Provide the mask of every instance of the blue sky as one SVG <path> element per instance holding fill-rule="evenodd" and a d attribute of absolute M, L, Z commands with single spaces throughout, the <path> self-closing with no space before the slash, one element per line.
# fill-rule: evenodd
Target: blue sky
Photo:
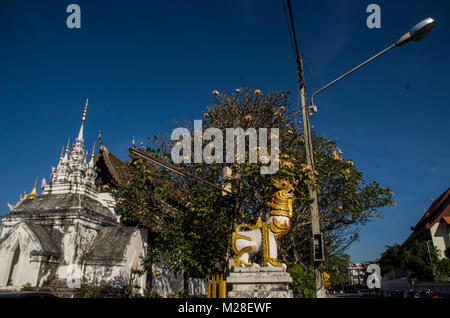
<path fill-rule="evenodd" d="M 289 89 L 296 102 L 296 66 L 280 1 L 80 1 L 37 1 L 1 0 L 0 5 L 0 104 L 0 148 L 2 152 L 0 159 L 0 214 L 7 214 L 6 202 L 15 203 L 24 191 L 30 192 L 36 177 L 47 178 L 69 136 L 75 138 L 78 131 L 84 100 L 90 97 L 85 133 L 86 146 L 90 150 L 101 128 L 105 145 L 124 160 L 133 135 L 140 142 L 166 128 L 166 124 L 176 118 L 199 119 L 206 106 L 212 102 L 211 90 L 230 91 L 239 87 L 257 88 L 264 91 Z M 300 50 L 305 56 L 305 72 L 309 94 L 392 43 L 419 21 L 430 16 L 436 19 L 435 29 L 423 41 L 396 48 L 316 97 L 319 112 L 311 119 L 317 133 L 337 139 L 346 159 L 352 159 L 367 179 L 393 188 L 398 206 L 382 209 L 386 216 L 361 228 L 361 239 L 349 249 L 353 261 L 370 260 L 378 257 L 386 244 L 401 243 L 428 206 L 449 186 L 450 174 L 449 159 L 450 41 L 450 1 L 382 1 L 338 0 L 293 1 L 293 7 Z M 81 29 L 67 29 L 66 24 L 66 8 L 71 2 L 81 6 Z M 366 8 L 372 2 L 381 7 L 381 29 L 368 29 Z"/>

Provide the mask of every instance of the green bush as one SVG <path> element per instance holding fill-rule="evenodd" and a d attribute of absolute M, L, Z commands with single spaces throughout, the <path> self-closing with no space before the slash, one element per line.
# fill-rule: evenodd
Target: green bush
<path fill-rule="evenodd" d="M 103 298 L 102 292 L 100 288 L 89 286 L 85 286 L 82 290 L 81 288 L 80 297 L 83 298 Z"/>
<path fill-rule="evenodd" d="M 292 286 L 294 294 L 294 297 L 301 298 L 315 298 L 315 280 L 314 271 L 312 268 L 308 268 L 300 264 L 288 263 L 288 271 L 291 275 L 293 280 Z"/>
<path fill-rule="evenodd" d="M 36 288 L 31 286 L 31 283 L 26 283 L 25 286 L 24 284 L 20 290 L 21 291 L 36 291 Z"/>
<path fill-rule="evenodd" d="M 446 258 L 442 258 L 444 259 L 438 261 L 435 268 L 435 279 L 438 281 L 449 281 L 450 279 L 450 260 Z"/>
<path fill-rule="evenodd" d="M 152 290 L 151 289 L 148 293 L 148 298 L 161 298 L 163 297 L 156 292 L 157 291 Z"/>

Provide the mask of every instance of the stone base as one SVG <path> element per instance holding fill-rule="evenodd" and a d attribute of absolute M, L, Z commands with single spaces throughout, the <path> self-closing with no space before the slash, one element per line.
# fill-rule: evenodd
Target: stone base
<path fill-rule="evenodd" d="M 226 280 L 228 284 L 232 285 L 232 290 L 227 293 L 227 298 L 292 298 L 294 293 L 290 290 L 289 285 L 292 281 L 290 274 L 280 267 L 234 267 L 232 272 L 229 275 Z"/>

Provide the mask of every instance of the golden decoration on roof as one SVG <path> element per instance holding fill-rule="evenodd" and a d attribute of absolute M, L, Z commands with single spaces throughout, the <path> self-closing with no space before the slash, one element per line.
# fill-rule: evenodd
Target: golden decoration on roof
<path fill-rule="evenodd" d="M 37 185 L 37 177 L 34 185 L 34 187 L 31 192 L 31 193 L 26 196 L 30 199 L 33 199 L 37 197 L 38 195 L 36 187 Z"/>
<path fill-rule="evenodd" d="M 82 117 L 82 123 L 84 123 L 86 119 L 87 110 L 88 104 L 88 97 L 86 100 L 85 106 Z"/>
<path fill-rule="evenodd" d="M 99 133 L 98 138 L 100 145 L 103 145 L 102 140 L 101 131 L 99 128 Z"/>
<path fill-rule="evenodd" d="M 69 136 L 68 140 L 65 152 L 68 153 L 69 151 L 70 142 L 70 138 Z"/>
<path fill-rule="evenodd" d="M 64 150 L 64 146 L 63 145 L 62 149 L 59 160 L 60 162 L 63 158 Z"/>
<path fill-rule="evenodd" d="M 93 158 L 95 153 L 95 140 L 94 142 L 92 150 L 91 157 L 92 158 Z"/>

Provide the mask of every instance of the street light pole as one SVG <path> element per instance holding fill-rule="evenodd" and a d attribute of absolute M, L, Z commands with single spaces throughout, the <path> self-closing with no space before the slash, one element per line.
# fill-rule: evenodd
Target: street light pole
<path fill-rule="evenodd" d="M 420 41 L 430 33 L 434 26 L 435 22 L 432 18 L 427 18 L 418 23 L 393 44 L 334 80 L 311 95 L 311 102 L 308 106 L 305 81 L 303 70 L 303 63 L 301 55 L 298 53 L 298 49 L 296 46 L 296 54 L 299 84 L 303 118 L 306 159 L 307 164 L 311 167 L 311 171 L 314 172 L 314 164 L 312 140 L 310 125 L 310 109 L 317 112 L 317 108 L 314 104 L 314 96 L 323 91 L 378 57 L 384 54 L 393 48 L 402 45 L 411 41 Z M 316 235 L 320 235 L 320 223 L 317 199 L 317 193 L 310 183 L 308 187 L 310 198 L 313 200 L 311 204 L 311 216 L 313 241 L 315 245 Z M 316 298 L 326 298 L 323 279 L 321 268 L 321 261 L 316 261 L 314 256 L 314 268 L 316 284 Z M 289 10 L 292 20 L 292 11 L 290 1 L 287 0 Z M 358 284 L 360 283 L 359 270 L 358 273 Z M 294 42 L 295 40 L 295 32 L 294 34 Z"/>
<path fill-rule="evenodd" d="M 304 131 L 304 140 L 307 165 L 311 167 L 311 173 L 315 171 L 313 151 L 311 128 L 310 127 L 310 114 L 307 100 L 306 87 L 304 80 L 303 65 L 302 56 L 297 55 L 298 74 L 300 85 L 300 94 Z M 312 239 L 311 243 L 313 254 L 315 250 L 314 245 L 315 244 L 314 240 L 315 236 L 321 233 L 320 228 L 319 212 L 317 198 L 317 193 L 311 183 L 309 183 L 308 188 L 309 196 L 312 201 L 310 208 L 311 212 Z M 316 288 L 316 298 L 325 298 L 325 291 L 322 271 L 321 269 L 321 261 L 314 261 L 315 284 Z"/>
<path fill-rule="evenodd" d="M 360 68 L 373 60 L 378 57 L 382 55 L 396 46 L 397 45 L 393 44 L 392 45 L 380 52 L 354 68 L 347 72 L 328 84 L 323 87 L 312 94 L 311 97 L 310 102 L 311 100 L 311 106 L 315 106 L 314 103 L 314 96 L 336 83 Z"/>
<path fill-rule="evenodd" d="M 314 104 L 314 96 L 336 83 L 378 57 L 384 54 L 393 48 L 404 44 L 411 41 L 419 41 L 431 32 L 435 22 L 432 18 L 428 18 L 418 23 L 393 44 L 336 79 L 320 89 L 311 95 L 311 102 L 308 106 L 302 56 L 299 54 L 296 40 L 295 31 L 293 24 L 293 18 L 290 0 L 287 0 L 287 3 L 290 15 L 296 54 L 298 77 L 304 130 L 304 135 L 306 158 L 306 162 L 311 168 L 311 172 L 315 171 L 313 152 L 312 137 L 310 125 L 310 109 L 317 110 L 317 108 Z M 317 193 L 311 183 L 308 184 L 309 195 L 312 200 L 310 208 L 311 214 L 313 254 L 315 251 L 317 237 L 321 235 L 319 214 L 317 198 Z M 326 298 L 324 286 L 323 276 L 321 268 L 321 262 L 323 259 L 323 254 L 319 260 L 313 255 L 314 264 L 314 268 L 316 284 L 316 298 Z M 322 241 L 318 244 L 323 245 Z M 359 281 L 359 272 L 358 274 L 358 283 Z"/>
<path fill-rule="evenodd" d="M 382 55 L 392 49 L 392 48 L 400 46 L 411 41 L 420 41 L 430 33 L 434 26 L 435 22 L 433 18 L 427 18 L 418 23 L 413 27 L 393 44 L 362 63 L 352 69 L 318 90 L 311 95 L 310 103 L 311 107 L 317 111 L 317 108 L 314 104 L 314 98 L 315 96 L 344 78 L 378 57 Z"/>
<path fill-rule="evenodd" d="M 431 255 L 429 245 L 429 240 L 427 240 L 426 243 L 429 257 L 432 270 L 433 278 L 434 280 L 435 278 L 435 273 L 434 266 Z"/>
<path fill-rule="evenodd" d="M 298 81 L 301 104 L 304 130 L 304 138 L 305 148 L 306 164 L 311 167 L 311 173 L 315 172 L 314 163 L 312 139 L 310 124 L 310 115 L 306 90 L 305 79 L 303 68 L 303 61 L 298 49 L 293 21 L 293 14 L 290 0 L 286 0 L 289 12 L 292 30 L 293 41 L 295 46 Z M 315 242 L 317 235 L 320 235 L 319 210 L 318 211 L 317 193 L 310 181 L 308 185 L 309 196 L 312 201 L 310 207 L 312 230 L 311 244 L 312 248 L 312 256 L 314 267 L 316 294 L 316 298 L 326 298 L 324 285 L 323 274 L 321 268 L 321 260 L 316 260 L 315 254 L 316 242 Z M 322 248 L 322 241 L 320 241 L 320 248 Z"/>

